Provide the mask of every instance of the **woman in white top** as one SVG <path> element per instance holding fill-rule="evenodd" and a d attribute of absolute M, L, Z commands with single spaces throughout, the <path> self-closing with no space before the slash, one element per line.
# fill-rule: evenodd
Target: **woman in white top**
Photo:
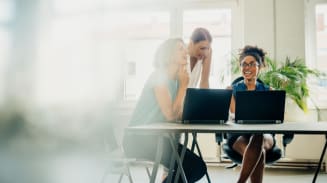
<path fill-rule="evenodd" d="M 209 79 L 211 60 L 212 55 L 212 51 L 211 47 L 212 37 L 208 30 L 204 28 L 196 28 L 193 32 L 191 36 L 189 46 L 188 44 L 189 64 L 188 71 L 190 75 L 190 78 L 188 87 L 191 88 L 195 88 L 199 86 L 201 88 L 209 88 Z"/>

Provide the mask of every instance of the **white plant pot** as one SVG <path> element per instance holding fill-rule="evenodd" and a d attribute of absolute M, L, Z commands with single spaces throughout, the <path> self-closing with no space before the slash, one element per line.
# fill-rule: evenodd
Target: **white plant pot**
<path fill-rule="evenodd" d="M 312 109 L 308 109 L 308 112 L 305 113 L 302 109 L 300 109 L 296 103 L 291 99 L 287 97 L 285 103 L 285 110 L 284 121 L 289 122 L 315 122 L 319 119 L 317 119 L 317 114 L 316 110 Z"/>

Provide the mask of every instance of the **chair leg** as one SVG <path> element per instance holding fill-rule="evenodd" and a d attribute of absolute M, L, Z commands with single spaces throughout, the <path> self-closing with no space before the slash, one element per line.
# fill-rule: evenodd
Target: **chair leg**
<path fill-rule="evenodd" d="M 222 152 L 221 148 L 222 148 L 220 144 L 218 146 L 219 160 L 219 162 L 222 162 Z"/>
<path fill-rule="evenodd" d="M 237 167 L 239 165 L 236 163 L 232 163 L 231 165 L 224 167 L 227 169 L 231 169 Z"/>
<path fill-rule="evenodd" d="M 132 183 L 133 183 L 132 177 L 131 174 L 130 169 L 131 168 L 127 167 L 127 175 L 129 179 L 129 182 Z"/>
<path fill-rule="evenodd" d="M 131 174 L 130 169 L 127 165 L 126 170 L 126 172 L 122 173 L 121 173 L 119 178 L 118 183 L 121 183 L 122 180 L 124 175 L 125 175 L 125 173 L 128 178 L 130 183 L 133 183 L 133 180 Z"/>
<path fill-rule="evenodd" d="M 118 182 L 119 183 L 121 183 L 122 179 L 124 175 L 123 173 L 121 174 L 120 175 Z"/>
<path fill-rule="evenodd" d="M 286 156 L 286 146 L 283 146 L 283 152 L 282 157 L 285 158 Z"/>
<path fill-rule="evenodd" d="M 109 172 L 109 168 L 107 168 L 104 173 L 102 178 L 101 183 L 104 183 L 107 175 Z"/>
<path fill-rule="evenodd" d="M 145 166 L 147 174 L 150 180 L 151 177 L 151 174 L 149 169 L 150 168 L 146 166 L 146 168 Z"/>

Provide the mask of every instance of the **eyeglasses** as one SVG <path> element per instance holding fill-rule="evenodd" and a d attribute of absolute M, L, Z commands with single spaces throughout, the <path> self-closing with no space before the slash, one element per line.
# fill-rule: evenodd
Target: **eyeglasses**
<path fill-rule="evenodd" d="M 245 63 L 244 62 L 239 65 L 243 68 L 248 67 L 253 68 L 259 66 L 259 64 L 257 62 Z"/>

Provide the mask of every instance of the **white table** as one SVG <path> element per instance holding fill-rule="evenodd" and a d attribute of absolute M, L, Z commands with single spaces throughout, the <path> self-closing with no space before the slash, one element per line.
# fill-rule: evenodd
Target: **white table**
<path fill-rule="evenodd" d="M 127 128 L 127 133 L 152 134 L 160 134 L 163 136 L 168 136 L 170 139 L 172 148 L 174 149 L 173 156 L 178 165 L 178 171 L 180 171 L 182 175 L 184 182 L 187 182 L 182 166 L 183 157 L 187 146 L 188 136 L 189 133 L 195 134 L 200 133 L 269 133 L 282 134 L 286 133 L 303 134 L 318 134 L 326 136 L 326 142 L 323 148 L 320 158 L 319 163 L 312 182 L 315 183 L 318 174 L 320 169 L 327 146 L 327 122 L 285 122 L 281 124 L 266 124 L 256 125 L 258 124 L 248 125 L 237 124 L 230 122 L 225 123 L 227 124 L 186 124 L 163 122 L 154 123 L 145 125 L 130 127 Z M 183 132 L 185 135 L 184 143 L 184 147 L 182 150 L 181 156 L 179 156 L 174 144 L 175 142 L 173 137 L 177 134 L 182 134 Z M 161 143 L 163 142 L 158 142 L 158 147 L 156 161 L 152 173 L 150 181 L 152 183 L 154 183 L 159 165 L 159 161 L 161 157 Z M 173 169 L 171 165 L 170 170 Z M 194 137 L 193 140 L 197 140 Z M 210 179 L 207 180 L 210 182 Z"/>

